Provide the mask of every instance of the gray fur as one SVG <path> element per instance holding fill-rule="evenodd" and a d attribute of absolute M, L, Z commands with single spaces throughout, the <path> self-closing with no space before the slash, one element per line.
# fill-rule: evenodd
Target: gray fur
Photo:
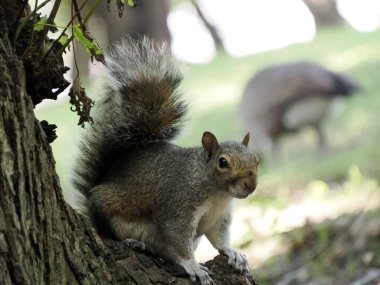
<path fill-rule="evenodd" d="M 183 116 L 185 115 L 187 106 L 179 96 L 176 90 L 182 79 L 182 75 L 171 58 L 169 48 L 164 44 L 157 47 L 148 38 L 144 37 L 139 41 L 134 41 L 129 38 L 125 38 L 112 49 L 106 59 L 106 66 L 108 74 L 108 79 L 105 84 L 106 91 L 103 98 L 96 105 L 96 113 L 94 117 L 94 122 L 85 135 L 80 145 L 80 155 L 75 165 L 73 184 L 84 196 L 88 196 L 89 190 L 99 183 L 113 161 L 115 157 L 134 146 L 146 144 L 155 141 L 166 141 L 172 139 L 179 131 Z M 143 89 L 141 94 L 131 94 L 133 90 L 127 88 L 145 78 L 149 82 L 163 82 L 169 86 L 172 93 L 167 101 L 157 102 L 153 100 L 148 100 L 144 102 L 139 102 L 138 98 L 149 95 L 155 96 L 154 92 L 146 95 Z M 169 127 L 164 129 L 151 129 L 158 124 L 162 119 L 161 114 L 175 114 L 175 118 Z"/>
<path fill-rule="evenodd" d="M 191 148 L 182 148 L 169 142 L 178 132 L 187 107 L 175 91 L 182 78 L 171 57 L 166 46 L 157 47 L 145 37 L 136 42 L 128 38 L 114 47 L 106 59 L 110 79 L 106 84 L 107 91 L 103 100 L 98 103 L 94 124 L 84 138 L 81 147 L 81 151 L 75 171 L 74 186 L 85 196 L 85 204 L 89 217 L 99 233 L 120 240 L 126 240 L 126 244 L 146 248 L 169 261 L 182 265 L 194 282 L 198 277 L 203 285 L 208 285 L 212 282 L 208 269 L 195 261 L 194 252 L 201 236 L 206 235 L 217 249 L 229 257 L 229 263 L 238 271 L 247 271 L 246 258 L 231 248 L 229 237 L 232 197 L 246 198 L 256 189 L 258 157 L 247 148 L 249 136 L 245 136 L 244 143 L 228 142 L 219 144 L 215 136 L 209 132 L 204 133 L 201 141 L 203 146 Z M 229 161 L 228 167 L 220 167 L 219 161 L 221 157 Z"/>

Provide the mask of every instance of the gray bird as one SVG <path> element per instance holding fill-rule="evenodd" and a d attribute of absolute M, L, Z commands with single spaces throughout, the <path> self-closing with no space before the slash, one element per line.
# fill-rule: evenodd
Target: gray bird
<path fill-rule="evenodd" d="M 251 130 L 254 146 L 257 151 L 263 155 L 270 153 L 276 140 L 284 134 L 290 133 L 298 131 L 305 126 L 311 126 L 315 128 L 318 133 L 320 146 L 323 146 L 325 142 L 324 135 L 320 125 L 328 114 L 334 98 L 339 97 L 345 97 L 354 93 L 358 88 L 358 84 L 351 78 L 343 74 L 339 74 L 329 70 L 315 63 L 304 61 L 298 62 L 271 66 L 261 70 L 254 77 L 250 79 L 245 88 L 240 104 L 240 113 L 245 124 Z"/>

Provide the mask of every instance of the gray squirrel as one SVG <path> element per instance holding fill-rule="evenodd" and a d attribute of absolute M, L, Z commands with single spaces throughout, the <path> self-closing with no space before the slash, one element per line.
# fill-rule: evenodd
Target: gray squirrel
<path fill-rule="evenodd" d="M 80 145 L 80 151 L 74 171 L 73 185 L 84 196 L 83 205 L 89 218 L 100 235 L 123 241 L 133 247 L 147 248 L 165 260 L 182 266 L 190 276 L 191 280 L 195 283 L 197 276 L 203 285 L 211 284 L 210 271 L 195 260 L 194 251 L 201 237 L 205 235 L 215 248 L 228 257 L 228 263 L 239 272 L 248 272 L 248 264 L 245 256 L 231 248 L 229 232 L 233 198 L 247 198 L 257 187 L 257 174 L 258 160 L 256 155 L 248 149 L 249 133 L 244 137 L 242 143 L 232 142 L 219 143 L 211 132 L 204 132 L 201 139 L 202 147 L 183 148 L 169 142 L 179 132 L 187 106 L 176 89 L 183 78 L 166 44 L 158 45 L 144 36 L 138 40 L 126 38 L 113 47 L 105 59 L 108 76 L 105 86 L 105 96 L 98 102 L 94 122 L 85 135 Z"/>

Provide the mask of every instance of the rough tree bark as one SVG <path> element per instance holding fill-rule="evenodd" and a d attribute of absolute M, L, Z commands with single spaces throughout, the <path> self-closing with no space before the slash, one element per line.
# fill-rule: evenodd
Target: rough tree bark
<path fill-rule="evenodd" d="M 192 284 L 188 277 L 180 269 L 166 264 L 154 257 L 129 249 L 119 242 L 101 239 L 82 216 L 64 202 L 51 148 L 47 141 L 47 137 L 34 115 L 34 102 L 31 95 L 27 93 L 28 84 L 36 84 L 27 80 L 25 58 L 19 56 L 15 50 L 15 46 L 8 38 L 15 30 L 13 26 L 22 8 L 23 0 L 5 0 L 0 3 L 0 284 L 165 284 Z M 253 276 L 236 274 L 226 263 L 226 257 L 219 256 L 206 264 L 214 273 L 214 284 L 254 284 Z M 17 7 L 11 10 L 9 3 L 14 3 Z"/>

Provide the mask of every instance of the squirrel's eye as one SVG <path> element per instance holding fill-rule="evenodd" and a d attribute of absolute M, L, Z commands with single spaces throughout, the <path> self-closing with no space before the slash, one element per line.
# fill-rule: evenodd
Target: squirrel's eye
<path fill-rule="evenodd" d="M 220 157 L 219 160 L 219 166 L 220 168 L 224 168 L 228 167 L 228 162 L 226 158 L 222 157 Z"/>

